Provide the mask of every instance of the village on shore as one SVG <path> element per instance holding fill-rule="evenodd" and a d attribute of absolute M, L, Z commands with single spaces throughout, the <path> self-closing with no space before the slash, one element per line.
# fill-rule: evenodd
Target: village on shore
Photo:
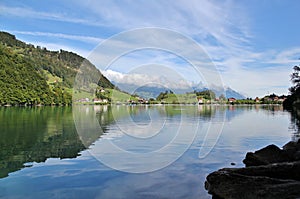
<path fill-rule="evenodd" d="M 251 98 L 241 99 L 237 99 L 233 97 L 226 98 L 223 94 L 216 98 L 215 94 L 211 91 L 207 90 L 207 91 L 188 93 L 182 94 L 175 94 L 171 91 L 162 92 L 156 99 L 152 98 L 146 99 L 136 95 L 132 95 L 126 99 L 115 99 L 112 97 L 103 97 L 106 92 L 103 88 L 100 92 L 102 93 L 101 97 L 87 97 L 75 100 L 75 104 L 97 105 L 106 104 L 128 105 L 147 104 L 194 104 L 192 105 L 200 104 L 198 105 L 207 104 L 227 104 L 231 105 L 246 104 L 282 104 L 286 100 L 287 96 L 283 95 L 279 96 L 275 94 L 267 95 L 261 98 L 257 97 L 253 99 Z"/>

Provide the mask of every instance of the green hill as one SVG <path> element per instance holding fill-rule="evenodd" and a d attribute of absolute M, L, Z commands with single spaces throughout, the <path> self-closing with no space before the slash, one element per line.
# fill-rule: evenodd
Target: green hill
<path fill-rule="evenodd" d="M 162 92 L 157 96 L 156 101 L 159 102 L 167 104 L 193 104 L 198 103 L 198 99 L 202 99 L 203 103 L 210 103 L 212 99 L 213 101 L 215 98 L 215 94 L 214 92 L 209 90 L 204 90 L 206 91 L 198 91 L 200 92 L 195 91 L 191 93 L 180 94 L 176 94 L 171 91 L 168 91 Z"/>
<path fill-rule="evenodd" d="M 62 50 L 58 51 L 50 51 L 43 47 L 27 44 L 17 39 L 14 35 L 4 32 L 0 32 L 0 105 L 31 105 L 42 104 L 46 105 L 55 104 L 70 104 L 72 101 L 71 95 L 73 90 L 75 77 L 80 86 L 74 89 L 85 92 L 91 92 L 91 85 L 96 88 L 99 87 L 113 89 L 114 85 L 105 77 L 101 73 L 94 65 L 84 58 L 74 53 Z"/>

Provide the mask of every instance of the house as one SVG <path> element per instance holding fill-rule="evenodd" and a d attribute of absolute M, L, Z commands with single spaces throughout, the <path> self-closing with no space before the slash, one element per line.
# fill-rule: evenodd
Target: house
<path fill-rule="evenodd" d="M 103 101 L 103 100 L 98 98 L 94 98 L 93 101 L 95 103 L 102 103 Z"/>
<path fill-rule="evenodd" d="M 257 96 L 255 99 L 256 104 L 257 103 L 261 102 L 260 101 L 260 100 Z"/>
<path fill-rule="evenodd" d="M 278 102 L 282 102 L 281 103 L 285 101 L 286 99 L 286 97 L 280 97 L 278 100 Z"/>
<path fill-rule="evenodd" d="M 231 102 L 236 102 L 236 99 L 232 97 L 233 98 L 228 98 L 228 101 Z"/>
<path fill-rule="evenodd" d="M 103 99 L 102 102 L 104 103 L 108 103 L 108 100 L 107 99 Z"/>
<path fill-rule="evenodd" d="M 198 101 L 199 106 L 200 104 L 204 104 L 204 102 L 202 98 L 199 98 Z"/>
<path fill-rule="evenodd" d="M 78 100 L 76 101 L 78 102 L 90 102 L 89 98 L 83 98 Z"/>
<path fill-rule="evenodd" d="M 228 98 L 228 102 L 232 104 L 237 101 L 236 100 L 236 99 L 232 97 L 230 98 Z"/>
<path fill-rule="evenodd" d="M 142 98 L 137 98 L 139 103 L 144 103 L 144 99 Z"/>
<path fill-rule="evenodd" d="M 101 104 L 99 103 L 103 104 L 107 104 L 109 101 L 106 99 L 94 98 L 93 101 L 95 104 Z"/>

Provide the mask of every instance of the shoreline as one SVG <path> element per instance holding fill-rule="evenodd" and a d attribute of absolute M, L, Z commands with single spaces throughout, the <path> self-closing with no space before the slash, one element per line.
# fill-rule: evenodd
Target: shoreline
<path fill-rule="evenodd" d="M 182 106 L 228 106 L 232 107 L 239 106 L 284 106 L 281 104 L 232 104 L 226 103 L 222 104 L 214 103 L 201 104 L 189 103 L 139 103 L 135 104 L 125 103 L 109 103 L 105 104 L 93 103 L 72 103 L 74 104 L 62 105 L 63 104 L 57 105 L 45 105 L 41 104 L 35 105 L 0 105 L 0 107 L 63 107 L 82 106 L 175 106 L 173 105 Z"/>
<path fill-rule="evenodd" d="M 91 103 L 73 103 L 75 104 L 61 105 L 41 105 L 43 104 L 35 105 L 0 105 L 0 107 L 8 107 L 6 108 L 13 107 L 63 107 L 82 106 L 226 106 L 230 107 L 241 106 L 250 106 L 248 107 L 255 106 L 284 106 L 281 104 L 233 104 L 235 105 L 229 104 L 215 104 L 217 103 L 204 104 L 184 103 L 173 103 L 175 104 L 169 103 L 151 103 L 137 104 L 117 103 L 109 103 L 105 104 Z"/>

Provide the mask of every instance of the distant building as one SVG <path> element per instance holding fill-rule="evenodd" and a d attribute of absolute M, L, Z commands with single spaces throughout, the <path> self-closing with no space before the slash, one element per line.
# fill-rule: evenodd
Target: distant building
<path fill-rule="evenodd" d="M 108 100 L 106 99 L 95 98 L 94 97 L 93 102 L 97 104 L 97 103 L 100 104 L 98 103 L 104 104 L 108 103 Z"/>
<path fill-rule="evenodd" d="M 198 104 L 204 104 L 204 102 L 202 98 L 199 98 L 198 100 Z"/>
<path fill-rule="evenodd" d="M 236 99 L 234 98 L 228 98 L 228 102 L 231 103 L 237 102 L 236 101 Z"/>
<path fill-rule="evenodd" d="M 103 99 L 102 102 L 104 103 L 108 103 L 108 100 L 107 99 Z"/>
<path fill-rule="evenodd" d="M 265 96 L 262 100 L 267 103 L 278 103 L 280 104 L 286 100 L 286 96 L 284 95 L 280 96 L 276 95 L 274 93 L 268 96 Z"/>
<path fill-rule="evenodd" d="M 257 103 L 261 102 L 260 101 L 260 100 L 257 96 L 255 99 L 256 104 Z"/>
<path fill-rule="evenodd" d="M 144 103 L 145 100 L 142 98 L 137 98 L 139 103 Z"/>
<path fill-rule="evenodd" d="M 102 103 L 103 101 L 103 100 L 98 98 L 94 98 L 93 101 L 95 103 Z"/>
<path fill-rule="evenodd" d="M 286 99 L 286 97 L 282 97 L 284 98 L 280 98 L 279 97 L 278 102 L 284 102 Z"/>
<path fill-rule="evenodd" d="M 77 100 L 77 102 L 90 102 L 90 99 L 88 98 L 84 98 Z"/>

